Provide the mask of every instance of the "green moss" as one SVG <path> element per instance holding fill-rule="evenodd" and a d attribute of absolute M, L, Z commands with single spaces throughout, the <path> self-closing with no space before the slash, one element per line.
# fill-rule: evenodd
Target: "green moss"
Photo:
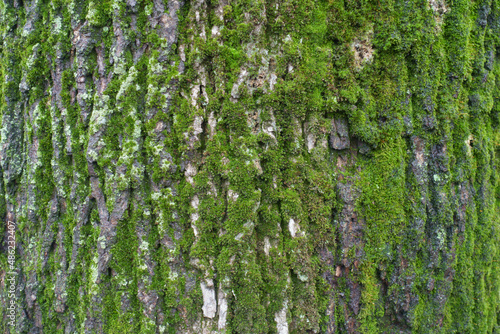
<path fill-rule="evenodd" d="M 186 3 L 179 14 L 179 42 L 169 47 L 160 23 L 154 26 L 153 3 L 138 0 L 133 9 L 128 2 L 59 0 L 16 9 L 11 2 L 0 3 L 0 32 L 3 37 L 1 98 L 3 147 L 0 195 L 0 216 L 26 194 L 34 197 L 35 212 L 16 206 L 19 240 L 59 244 L 57 234 L 62 233 L 66 262 L 76 255 L 76 263 L 67 282 L 68 299 L 64 313 L 55 313 L 57 273 L 67 270 L 58 250 L 36 242 L 30 255 L 47 258 L 48 262 L 21 260 L 28 283 L 36 271 L 37 295 L 45 330 L 58 333 L 74 313 L 76 330 L 83 331 L 88 316 L 104 320 L 104 332 L 154 332 L 156 325 L 145 317 L 139 289 L 158 292 L 166 333 L 185 331 L 198 320 L 217 327 L 217 321 L 202 318 L 201 280 L 209 278 L 228 293 L 227 333 L 277 333 L 275 315 L 286 305 L 290 333 L 333 330 L 371 333 L 406 330 L 418 333 L 484 333 L 498 330 L 498 223 L 500 219 L 498 76 L 500 68 L 494 55 L 500 29 L 498 1 L 344 1 L 235 1 L 224 7 L 222 20 L 215 12 L 219 2 Z M 129 193 L 129 203 L 117 227 L 109 273 L 103 272 L 101 282 L 96 284 L 99 234 L 99 212 L 91 199 L 90 223 L 76 220 L 91 191 L 89 165 L 98 176 L 108 212 L 114 211 L 118 194 Z M 350 149 L 334 150 L 329 143 L 333 119 L 347 119 Z M 39 152 L 34 165 L 23 167 L 23 154 Z M 102 80 L 98 60 L 103 55 L 107 88 L 100 94 Z M 196 167 L 197 174 L 188 181 L 185 174 L 188 162 Z M 145 264 L 151 255 L 154 272 L 150 282 Z M 80 231 L 78 254 L 72 254 L 76 230 Z M 54 197 L 60 210 L 48 222 Z M 91 43 L 82 50 L 77 31 Z M 200 97 L 191 104 L 192 89 L 199 89 Z M 89 142 L 96 137 L 100 142 L 87 153 Z M 75 82 L 83 73 L 86 96 L 82 96 L 82 82 Z M 197 209 L 190 204 L 195 195 L 200 200 Z M 60 81 L 61 93 L 49 90 Z M 216 25 L 221 35 L 212 37 L 212 27 Z M 193 123 L 202 118 L 200 134 Z M 246 79 L 236 87 L 245 67 Z M 180 46 L 184 48 L 186 61 L 181 61 Z M 124 38 L 117 43 L 118 25 Z M 117 44 L 126 47 L 116 56 Z M 125 311 L 122 297 L 131 302 Z"/>

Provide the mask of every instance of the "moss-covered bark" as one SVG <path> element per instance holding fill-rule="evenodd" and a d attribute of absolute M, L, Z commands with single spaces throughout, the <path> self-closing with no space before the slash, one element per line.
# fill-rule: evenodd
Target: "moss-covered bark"
<path fill-rule="evenodd" d="M 1 79 L 0 211 L 2 239 L 0 257 L 0 333 L 496 333 L 500 331 L 500 170 L 500 58 L 500 2 L 496 0 L 194 0 L 5 0 L 0 3 Z M 17 274 L 15 299 L 9 293 L 9 221 L 16 223 L 15 270 Z M 16 319 L 12 326 L 8 308 L 15 301 Z"/>

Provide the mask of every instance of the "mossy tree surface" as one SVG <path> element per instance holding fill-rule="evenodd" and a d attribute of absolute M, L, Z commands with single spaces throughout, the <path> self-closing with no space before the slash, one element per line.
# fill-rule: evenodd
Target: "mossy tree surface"
<path fill-rule="evenodd" d="M 1 75 L 0 216 L 16 223 L 16 267 L 18 272 L 15 327 L 7 323 L 7 223 L 0 226 L 3 237 L 0 255 L 0 333 L 499 333 L 500 299 L 500 129 L 500 0 L 195 0 L 5 0 L 0 3 Z"/>

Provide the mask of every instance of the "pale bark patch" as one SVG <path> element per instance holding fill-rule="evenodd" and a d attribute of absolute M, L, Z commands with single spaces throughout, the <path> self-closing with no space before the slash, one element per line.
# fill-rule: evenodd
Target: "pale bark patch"
<path fill-rule="evenodd" d="M 201 286 L 203 297 L 203 305 L 202 309 L 204 317 L 210 318 L 214 318 L 216 314 L 217 309 L 217 305 L 214 287 L 213 280 L 208 278 L 205 283 L 203 280 L 200 284 Z"/>

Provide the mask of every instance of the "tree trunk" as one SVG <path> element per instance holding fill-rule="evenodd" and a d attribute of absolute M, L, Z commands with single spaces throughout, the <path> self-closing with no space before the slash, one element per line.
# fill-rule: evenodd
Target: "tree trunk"
<path fill-rule="evenodd" d="M 0 261 L 0 333 L 7 333 L 488 333 L 500 333 L 500 127 L 500 60 L 500 0 L 191 0 L 4 0 L 0 5 L 1 65 L 0 215 L 3 219 Z"/>

